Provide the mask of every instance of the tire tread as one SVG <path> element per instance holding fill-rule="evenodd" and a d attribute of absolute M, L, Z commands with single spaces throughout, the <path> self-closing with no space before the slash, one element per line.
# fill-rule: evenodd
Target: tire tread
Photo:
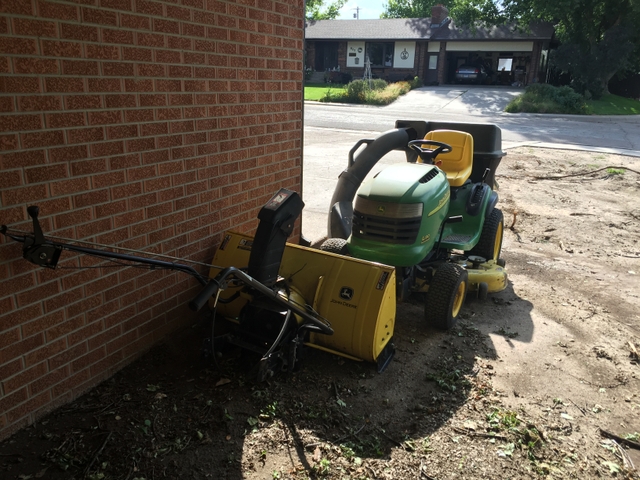
<path fill-rule="evenodd" d="M 495 236 L 498 230 L 500 224 L 504 222 L 502 211 L 495 207 L 487 217 L 486 217 L 478 243 L 466 254 L 473 255 L 482 257 L 490 260 L 494 258 L 494 254 Z"/>
<path fill-rule="evenodd" d="M 467 282 L 468 274 L 466 270 L 456 264 L 444 263 L 436 271 L 425 297 L 425 318 L 428 323 L 438 329 L 447 330 L 451 329 L 458 320 L 451 315 L 455 294 L 461 281 Z"/>

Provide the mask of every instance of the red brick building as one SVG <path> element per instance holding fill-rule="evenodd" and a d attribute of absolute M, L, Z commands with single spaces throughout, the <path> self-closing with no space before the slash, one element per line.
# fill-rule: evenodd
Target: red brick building
<path fill-rule="evenodd" d="M 303 3 L 295 0 L 0 0 L 0 223 L 31 230 L 25 207 L 38 204 L 45 234 L 161 253 L 204 262 L 209 262 L 224 229 L 254 230 L 258 209 L 279 187 L 301 190 L 302 113 Z M 57 270 L 44 270 L 21 259 L 21 244 L 1 239 L 0 244 L 0 438 L 5 437 L 55 407 L 74 398 L 118 370 L 174 330 L 189 323 L 185 305 L 198 289 L 198 284 L 186 274 L 125 268 L 89 268 L 101 262 L 91 257 L 64 253 Z"/>

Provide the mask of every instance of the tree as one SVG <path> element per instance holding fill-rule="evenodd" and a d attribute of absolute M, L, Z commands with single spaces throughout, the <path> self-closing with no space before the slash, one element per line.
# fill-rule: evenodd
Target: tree
<path fill-rule="evenodd" d="M 389 0 L 385 7 L 385 11 L 381 14 L 381 18 L 427 18 L 431 16 L 431 7 L 436 4 L 434 1 L 416 0 Z"/>
<path fill-rule="evenodd" d="M 561 45 L 551 56 L 552 65 L 572 75 L 573 85 L 577 91 L 598 97 L 608 92 L 607 84 L 617 72 L 640 67 L 640 0 L 447 0 L 446 4 L 457 24 L 470 26 L 495 25 L 514 23 L 525 30 L 533 21 L 548 21 L 554 25 Z M 404 16 L 411 18 L 430 16 L 430 7 L 433 3 L 426 0 L 389 0 L 385 14 L 386 18 L 398 18 Z"/>
<path fill-rule="evenodd" d="M 309 20 L 328 20 L 335 19 L 339 16 L 339 12 L 348 0 L 336 0 L 328 4 L 325 9 L 324 0 L 306 0 L 305 9 L 305 17 Z"/>

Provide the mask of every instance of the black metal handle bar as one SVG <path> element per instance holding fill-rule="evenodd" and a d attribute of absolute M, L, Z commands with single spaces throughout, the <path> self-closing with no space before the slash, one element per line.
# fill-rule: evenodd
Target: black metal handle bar
<path fill-rule="evenodd" d="M 209 283 L 205 285 L 205 287 L 194 299 L 189 302 L 189 307 L 192 311 L 196 312 L 200 310 L 207 302 L 211 297 L 215 295 L 220 288 L 220 285 L 216 279 L 211 279 Z"/>
<path fill-rule="evenodd" d="M 100 250 L 47 240 L 40 244 L 36 243 L 38 239 L 33 236 L 27 235 L 17 235 L 9 233 L 7 226 L 3 225 L 0 228 L 0 233 L 10 238 L 15 241 L 27 244 L 24 248 L 44 247 L 48 247 L 71 251 L 111 259 L 129 261 L 160 268 L 184 272 L 195 277 L 203 286 L 209 283 L 194 268 L 187 265 L 180 264 L 132 255 Z M 41 266 L 49 266 L 37 262 L 30 258 L 26 258 L 31 262 Z M 54 264 L 50 269 L 55 267 Z"/>

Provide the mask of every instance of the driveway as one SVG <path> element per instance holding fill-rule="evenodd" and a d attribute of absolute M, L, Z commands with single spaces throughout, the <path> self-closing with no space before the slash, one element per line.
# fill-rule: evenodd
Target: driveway
<path fill-rule="evenodd" d="M 426 113 L 440 115 L 465 115 L 482 116 L 499 115 L 503 113 L 505 108 L 508 103 L 523 92 L 523 88 L 501 87 L 493 87 L 470 85 L 449 85 L 451 86 L 425 87 L 414 90 L 408 94 L 401 97 L 391 105 L 385 108 L 389 110 L 418 113 L 422 114 Z"/>
<path fill-rule="evenodd" d="M 474 123 L 494 123 L 502 129 L 503 150 L 522 145 L 572 149 L 578 148 L 636 156 L 640 157 L 640 116 L 597 116 L 518 114 L 506 114 L 503 109 L 514 97 L 523 92 L 522 88 L 456 85 L 452 86 L 425 87 L 411 91 L 389 106 L 381 107 L 305 102 L 304 121 L 303 195 L 306 206 L 303 212 L 303 233 L 308 239 L 315 240 L 325 235 L 330 200 L 339 174 L 346 168 L 349 151 L 357 141 L 363 138 L 374 138 L 381 133 L 394 128 L 395 120 L 431 120 Z M 405 160 L 403 152 L 391 152 L 380 161 L 379 166 Z"/>

